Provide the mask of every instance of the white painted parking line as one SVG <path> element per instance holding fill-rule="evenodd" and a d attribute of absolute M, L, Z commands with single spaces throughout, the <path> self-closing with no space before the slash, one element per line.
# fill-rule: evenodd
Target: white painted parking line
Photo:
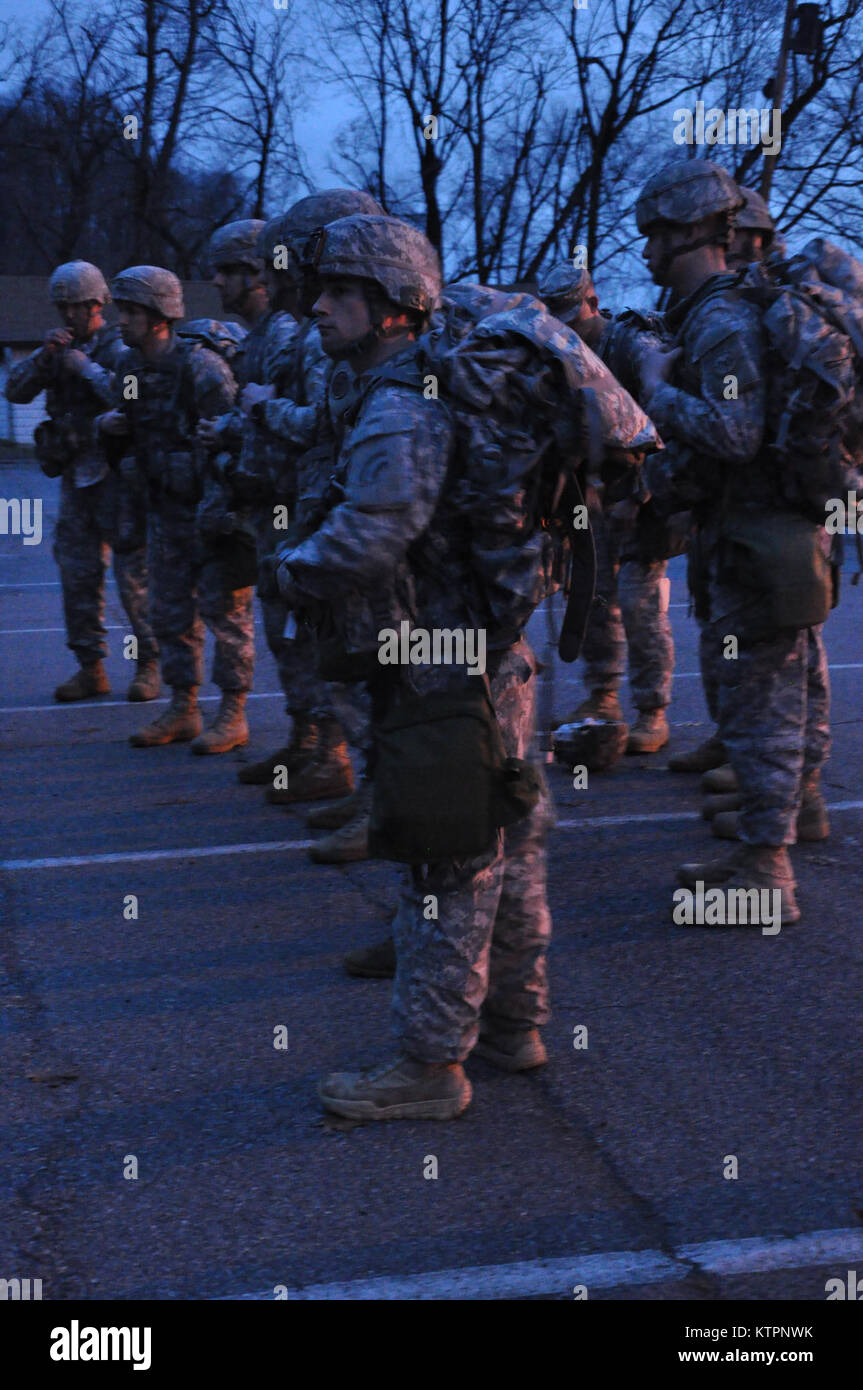
<path fill-rule="evenodd" d="M 188 859 L 197 859 L 253 853 L 272 853 L 308 849 L 315 840 L 252 843 L 177 849 L 111 853 L 35 859 L 0 861 L 0 870 L 10 871 L 84 867 L 142 862 Z"/>
<path fill-rule="evenodd" d="M 837 1273 L 843 1274 L 849 1262 L 863 1260 L 863 1232 L 858 1227 L 838 1230 L 809 1232 L 790 1238 L 770 1236 L 682 1245 L 668 1253 L 658 1250 L 618 1251 L 435 1271 L 414 1275 L 382 1277 L 288 1288 L 288 1301 L 359 1301 L 501 1299 L 544 1297 L 571 1298 L 577 1285 L 588 1291 L 651 1283 L 680 1282 L 699 1273 L 726 1275 L 835 1265 Z M 214 1301 L 274 1301 L 274 1289 Z"/>
<path fill-rule="evenodd" d="M 64 627 L 53 627 L 45 628 L 37 628 L 0 630 L 0 636 L 13 635 L 50 634 L 65 634 L 66 630 Z M 105 625 L 105 631 L 128 631 L 129 624 L 124 625 Z"/>
<path fill-rule="evenodd" d="M 0 870 L 15 871 L 61 868 L 87 867 L 108 864 L 229 856 L 251 853 L 273 853 L 307 849 L 317 841 L 311 840 L 217 845 L 195 848 L 118 852 L 114 853 L 0 861 Z M 681 811 L 625 816 L 608 816 L 559 821 L 554 828 L 558 830 L 593 830 L 626 825 L 668 822 L 690 822 L 702 819 L 697 812 Z M 863 810 L 863 800 L 830 804 L 827 809 L 833 813 Z"/>
<path fill-rule="evenodd" d="M 119 707 L 127 708 L 131 707 L 141 713 L 145 703 L 148 708 L 171 703 L 166 696 L 149 702 L 130 702 L 126 700 L 111 700 L 95 699 L 90 702 L 79 701 L 71 702 L 56 702 L 48 705 L 38 706 L 4 707 L 0 708 L 0 714 L 37 713 L 52 711 L 79 712 L 89 712 L 101 709 Z M 252 692 L 247 698 L 251 700 L 263 700 L 277 698 L 284 698 L 284 692 Z M 198 703 L 214 702 L 221 700 L 221 695 L 198 696 Z"/>
<path fill-rule="evenodd" d="M 562 820 L 557 822 L 556 829 L 598 829 L 616 826 L 649 823 L 680 821 L 699 821 L 703 818 L 700 813 L 689 811 L 651 813 L 636 815 L 593 817 L 575 820 Z M 843 813 L 849 811 L 863 810 L 863 800 L 834 803 L 829 804 L 827 810 L 833 813 Z"/>
<path fill-rule="evenodd" d="M 0 707 L 0 715 L 20 713 L 37 713 L 60 710 L 73 713 L 76 709 L 87 709 L 125 707 L 130 703 L 124 700 L 118 701 L 97 700 L 90 704 L 80 702 L 56 703 L 40 706 Z M 835 664 L 829 667 L 829 671 L 863 669 L 863 663 Z M 282 692 L 251 693 L 248 698 L 252 700 L 263 699 L 280 698 Z M 691 673 L 676 673 L 673 679 L 700 679 L 700 671 Z M 213 695 L 199 697 L 199 702 L 218 700 L 220 696 Z M 162 699 L 147 703 L 155 705 L 168 703 L 168 699 Z"/>

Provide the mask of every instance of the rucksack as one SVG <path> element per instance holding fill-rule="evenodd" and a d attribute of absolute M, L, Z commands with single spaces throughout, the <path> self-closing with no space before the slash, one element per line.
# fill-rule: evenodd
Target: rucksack
<path fill-rule="evenodd" d="M 790 259 L 750 265 L 741 276 L 738 288 L 742 296 L 761 310 L 766 354 L 767 391 L 766 442 L 776 464 L 776 493 L 789 508 L 823 525 L 828 500 L 843 497 L 855 484 L 855 469 L 863 468 L 863 266 L 823 238 L 815 238 Z"/>
<path fill-rule="evenodd" d="M 448 286 L 443 305 L 408 363 L 384 364 L 371 375 L 372 381 L 399 381 L 440 396 L 450 408 L 456 428 L 456 458 L 447 495 L 468 537 L 469 565 L 487 627 L 489 649 L 507 647 L 518 639 L 539 602 L 564 586 L 570 593 L 558 646 L 562 660 L 573 661 L 578 654 L 593 597 L 596 562 L 582 489 L 585 467 L 596 467 L 606 451 L 651 451 L 662 446 L 652 422 L 601 361 L 572 330 L 553 317 L 543 303 L 527 294 L 509 293 L 474 284 Z"/>
<path fill-rule="evenodd" d="M 184 346 L 193 348 L 203 346 L 216 353 L 230 364 L 241 353 L 243 341 L 247 335 L 247 330 L 236 322 L 226 322 L 210 319 L 196 319 L 183 322 L 176 330 L 176 336 Z"/>

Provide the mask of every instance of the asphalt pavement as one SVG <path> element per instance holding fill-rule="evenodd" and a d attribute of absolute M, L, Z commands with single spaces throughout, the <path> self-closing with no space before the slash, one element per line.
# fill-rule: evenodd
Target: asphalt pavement
<path fill-rule="evenodd" d="M 825 628 L 833 689 L 833 753 L 824 780 L 833 829 L 826 843 L 793 848 L 803 919 L 772 937 L 753 930 L 680 928 L 671 922 L 675 865 L 715 845 L 700 817 L 698 778 L 668 774 L 666 756 L 708 734 L 682 562 L 672 562 L 671 613 L 678 653 L 668 750 L 631 759 L 577 791 L 564 767 L 549 769 L 560 818 L 549 845 L 553 1007 L 547 1068 L 514 1078 L 469 1060 L 475 1100 L 459 1121 L 354 1125 L 323 1117 L 315 1093 L 322 1073 L 371 1064 L 391 1053 L 388 983 L 351 980 L 339 968 L 344 952 L 384 935 L 398 871 L 381 862 L 334 868 L 311 864 L 303 809 L 276 809 L 235 779 L 239 764 L 285 741 L 285 714 L 261 628 L 249 748 L 225 756 L 191 757 L 187 746 L 133 750 L 127 738 L 157 707 L 124 700 L 132 665 L 122 656 L 127 624 L 112 580 L 106 589 L 111 696 L 75 705 L 54 704 L 53 687 L 72 672 L 50 539 L 59 488 L 28 462 L 0 466 L 2 497 L 43 500 L 43 540 L 0 535 L 0 737 L 3 763 L 0 965 L 0 1278 L 42 1278 L 45 1299 L 398 1298 L 825 1299 L 825 1282 L 863 1264 L 863 1180 L 860 1125 L 863 842 L 862 590 L 849 585 L 855 557 L 849 545 L 842 603 Z M 578 670 L 554 663 L 553 694 L 558 719 L 570 713 L 581 694 Z M 533 636 L 542 656 L 548 628 L 538 613 Z M 206 685 L 204 712 L 215 710 L 217 691 Z"/>

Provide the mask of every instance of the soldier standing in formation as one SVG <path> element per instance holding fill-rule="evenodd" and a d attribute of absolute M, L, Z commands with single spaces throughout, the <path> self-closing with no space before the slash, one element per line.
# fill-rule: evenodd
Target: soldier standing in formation
<path fill-rule="evenodd" d="M 694 547 L 696 601 L 704 630 L 703 648 L 716 681 L 715 707 L 721 743 L 732 765 L 740 795 L 739 846 L 724 856 L 682 866 L 679 879 L 692 888 L 697 882 L 780 891 L 783 924 L 799 919 L 794 877 L 787 847 L 796 841 L 806 765 L 812 778 L 828 755 L 829 729 L 823 727 L 818 749 L 807 745 L 808 629 L 768 629 L 763 595 L 743 586 L 730 556 L 724 528 L 731 508 L 752 516 L 784 512 L 765 438 L 766 389 L 759 310 L 734 292 L 735 279 L 727 275 L 725 254 L 742 196 L 723 168 L 701 160 L 667 165 L 647 182 L 637 202 L 638 227 L 647 239 L 643 254 L 656 284 L 672 289 L 673 305 L 665 317 L 676 346 L 670 352 L 648 351 L 642 362 L 646 408 L 666 441 L 666 449 L 645 464 L 650 491 L 669 512 L 691 506 L 696 525 Z"/>
<path fill-rule="evenodd" d="M 668 614 L 667 554 L 657 543 L 657 528 L 648 528 L 646 514 L 636 501 L 601 501 L 598 478 L 588 488 L 587 503 L 597 551 L 596 596 L 582 650 L 588 695 L 572 716 L 624 722 L 618 695 L 628 652 L 631 689 L 638 715 L 626 745 L 627 754 L 657 753 L 670 739 L 666 711 L 670 703 L 674 662 L 674 645 Z M 575 330 L 590 349 L 608 365 L 637 400 L 641 398 L 635 337 L 647 342 L 647 323 L 641 331 L 601 310 L 593 282 L 586 269 L 574 269 L 569 262 L 553 267 L 537 292 L 555 316 Z"/>
<path fill-rule="evenodd" d="M 107 651 L 104 621 L 106 549 L 111 546 L 117 589 L 136 640 L 137 670 L 126 697 L 131 701 L 147 701 L 159 696 L 158 648 L 148 620 L 147 569 L 144 520 L 133 517 L 127 487 L 110 465 L 94 431 L 94 421 L 111 401 L 113 373 L 124 348 L 118 328 L 105 325 L 102 312 L 111 297 L 100 269 L 84 260 L 60 264 L 50 278 L 50 295 L 65 326 L 48 332 L 43 346 L 11 369 L 5 394 L 12 403 L 27 403 L 45 389 L 48 421 L 37 429 L 36 452 L 48 476 L 62 475 L 59 513 L 53 553 L 60 571 L 68 645 L 80 663 L 78 672 L 54 690 L 57 701 L 75 701 L 109 693 L 110 686 L 102 663 Z"/>
<path fill-rule="evenodd" d="M 258 590 L 264 610 L 268 640 L 278 663 L 292 726 L 291 742 L 260 762 L 248 765 L 238 773 L 242 783 L 267 784 L 266 799 L 276 806 L 326 800 L 335 804 L 309 816 L 310 824 L 338 832 L 312 847 L 311 856 L 318 862 L 346 862 L 368 857 L 367 789 L 355 789 L 346 736 L 340 716 L 349 699 L 319 675 L 316 642 L 312 628 L 295 620 L 290 637 L 284 635 L 290 609 L 279 592 L 273 574 L 273 554 L 285 540 L 284 531 L 273 527 L 274 508 L 283 507 L 291 517 L 290 535 L 301 535 L 319 506 L 332 471 L 333 447 L 325 404 L 332 364 L 321 345 L 319 333 L 303 301 L 299 255 L 311 232 L 335 218 L 357 212 L 378 212 L 380 207 L 370 195 L 355 190 L 329 189 L 302 199 L 263 227 L 259 242 L 272 301 L 291 315 L 296 329 L 278 365 L 278 380 L 257 379 L 242 392 L 241 403 L 261 456 L 243 470 L 261 480 L 255 512 L 261 570 Z M 280 765 L 287 771 L 287 786 L 273 780 Z"/>
<path fill-rule="evenodd" d="M 341 425 L 337 470 L 341 498 L 310 537 L 282 553 L 278 574 L 283 594 L 298 607 L 330 608 L 351 650 L 377 652 L 380 613 L 388 607 L 395 628 L 403 616 L 424 629 L 470 627 L 468 560 L 462 530 L 448 513 L 443 488 L 455 445 L 453 421 L 443 402 L 392 381 L 374 379 L 374 367 L 408 362 L 442 291 L 438 259 L 428 240 L 414 228 L 386 216 L 353 216 L 333 223 L 325 230 L 316 265 L 322 289 L 315 306 L 325 351 L 350 362 L 357 380 Z M 397 967 L 393 1002 L 401 1055 L 370 1073 L 330 1075 L 319 1088 L 325 1109 L 366 1118 L 453 1117 L 468 1105 L 472 1092 L 461 1063 L 473 1049 L 508 1071 L 530 1068 L 546 1060 L 538 1028 L 548 1017 L 546 954 L 551 922 L 544 889 L 548 793 L 528 817 L 500 834 L 484 856 L 423 866 L 406 875 L 395 926 Z M 489 664 L 492 698 L 508 755 L 525 756 L 532 735 L 536 662 L 522 638 Z M 411 666 L 411 682 L 426 690 L 459 668 Z M 398 684 L 372 690 L 378 713 L 400 699 Z M 431 893 L 438 907 L 433 921 L 422 910 Z"/>
<path fill-rule="evenodd" d="M 131 736 L 132 746 L 149 747 L 190 740 L 194 752 L 208 753 L 224 746 L 226 731 L 233 730 L 231 747 L 248 739 L 243 710 L 252 683 L 254 656 L 251 575 L 238 586 L 230 547 L 212 548 L 200 539 L 196 518 L 203 491 L 203 461 L 194 443 L 198 421 L 228 414 L 236 396 L 236 384 L 226 361 L 205 346 L 183 346 L 172 327 L 184 314 L 182 288 L 175 274 L 155 266 L 135 266 L 121 272 L 112 283 L 126 350 L 116 366 L 113 410 L 101 417 L 101 430 L 109 437 L 129 437 L 134 451 L 135 467 L 146 488 L 152 617 L 160 645 L 163 678 L 173 691 L 170 707 L 157 719 Z M 212 729 L 204 733 L 196 696 L 203 678 L 204 618 L 215 637 L 214 681 L 223 690 L 220 708 Z"/>

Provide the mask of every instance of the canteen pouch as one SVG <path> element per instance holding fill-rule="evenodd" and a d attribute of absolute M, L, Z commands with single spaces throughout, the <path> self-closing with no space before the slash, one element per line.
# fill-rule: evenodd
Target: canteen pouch
<path fill-rule="evenodd" d="M 42 473 L 49 478 L 60 477 L 72 458 L 72 451 L 66 433 L 55 419 L 48 419 L 39 423 L 34 430 L 34 451 Z"/>
<path fill-rule="evenodd" d="M 825 549 L 823 528 L 797 513 L 741 512 L 727 514 L 722 526 L 724 565 L 736 583 L 760 595 L 766 635 L 780 629 L 800 629 L 823 623 L 831 610 L 834 588 L 829 555 Z"/>
<path fill-rule="evenodd" d="M 501 734 L 486 687 L 480 683 L 457 691 L 404 696 L 375 726 L 370 848 L 374 857 L 415 865 L 450 859 L 467 859 L 490 851 L 499 828 L 516 822 L 531 811 L 539 798 L 540 782 L 536 769 L 522 760 L 506 757 Z"/>
<path fill-rule="evenodd" d="M 315 631 L 318 674 L 324 681 L 342 683 L 362 682 L 370 679 L 378 668 L 377 652 L 351 651 L 347 645 L 344 632 L 337 622 L 330 605 L 325 605 L 322 609 Z"/>

